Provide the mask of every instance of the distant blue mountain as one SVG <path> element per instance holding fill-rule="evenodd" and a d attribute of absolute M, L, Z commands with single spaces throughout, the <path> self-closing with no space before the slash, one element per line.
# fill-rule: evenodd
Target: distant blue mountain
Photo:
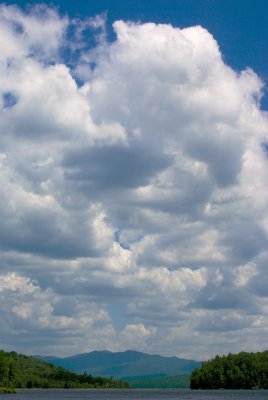
<path fill-rule="evenodd" d="M 175 357 L 166 357 L 158 355 L 152 355 L 140 352 L 128 350 L 124 352 L 95 351 L 88 353 L 80 354 L 64 358 L 59 358 L 51 356 L 35 356 L 38 358 L 57 366 L 61 366 L 77 373 L 82 373 L 85 371 L 89 374 L 94 375 L 128 379 L 129 378 L 147 376 L 149 377 L 170 376 L 189 374 L 195 368 L 200 366 L 201 362 L 192 360 L 182 359 Z"/>

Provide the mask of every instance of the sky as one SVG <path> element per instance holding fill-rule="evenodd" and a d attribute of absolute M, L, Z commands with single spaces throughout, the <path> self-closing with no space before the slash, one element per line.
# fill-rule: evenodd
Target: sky
<path fill-rule="evenodd" d="M 129 349 L 199 360 L 231 352 L 268 350 L 268 174 L 268 100 L 267 89 L 268 77 L 267 6 L 265 1 L 176 0 L 132 1 L 92 1 L 18 2 L 0 3 L 0 288 L 0 348 L 30 354 L 66 356 L 96 350 L 123 351 Z"/>

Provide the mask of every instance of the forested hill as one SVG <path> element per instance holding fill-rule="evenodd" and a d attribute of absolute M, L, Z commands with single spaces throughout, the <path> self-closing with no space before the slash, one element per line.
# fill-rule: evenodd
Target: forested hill
<path fill-rule="evenodd" d="M 7 353 L 0 349 L 0 387 L 30 388 L 34 387 L 39 388 L 111 388 L 128 387 L 127 383 L 109 378 L 97 377 L 93 377 L 86 373 L 80 375 L 63 368 L 64 367 L 57 367 L 38 359 L 13 352 Z"/>
<path fill-rule="evenodd" d="M 177 376 L 191 373 L 193 369 L 200 366 L 201 362 L 192 360 L 182 359 L 175 357 L 166 357 L 158 355 L 153 355 L 131 350 L 122 352 L 96 351 L 75 355 L 67 358 L 47 357 L 36 356 L 57 366 L 61 366 L 77 373 L 82 373 L 84 370 L 93 375 L 109 376 L 113 376 L 119 379 L 125 378 L 124 379 L 136 377 L 150 377 L 150 378 L 162 376 Z"/>
<path fill-rule="evenodd" d="M 230 354 L 226 356 L 217 356 L 211 360 L 203 363 L 201 367 L 194 370 L 191 375 L 190 380 L 190 387 L 193 389 L 217 389 L 221 388 L 228 389 L 268 389 L 268 351 L 263 352 L 253 353 L 242 352 L 238 354 Z"/>

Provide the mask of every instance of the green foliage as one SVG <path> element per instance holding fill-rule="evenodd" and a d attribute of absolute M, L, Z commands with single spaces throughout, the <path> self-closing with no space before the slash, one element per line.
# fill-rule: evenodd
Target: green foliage
<path fill-rule="evenodd" d="M 229 389 L 249 389 L 253 388 L 258 389 L 268 389 L 268 351 L 263 352 L 253 353 L 242 352 L 238 354 L 230 354 L 226 356 L 217 356 L 211 360 L 204 362 L 201 367 L 194 370 L 193 371 L 190 377 L 190 387 L 193 389 L 218 389 L 222 388 Z"/>
<path fill-rule="evenodd" d="M 7 355 L 4 351 L 0 350 L 0 386 L 2 389 L 6 387 L 12 387 L 14 383 L 14 378 L 13 367 L 12 358 Z"/>
<path fill-rule="evenodd" d="M 118 381 L 112 378 L 94 377 L 87 373 L 81 374 L 77 374 L 61 367 L 56 367 L 50 364 L 35 358 L 15 353 L 16 352 L 6 353 L 0 350 L 0 387 L 34 388 L 119 388 L 128 387 L 127 382 Z"/>
<path fill-rule="evenodd" d="M 16 393 L 16 390 L 14 388 L 10 387 L 0 387 L 0 394 L 11 394 Z"/>
<path fill-rule="evenodd" d="M 179 376 L 166 376 L 151 378 L 141 377 L 137 379 L 133 378 L 129 380 L 128 379 L 129 387 L 134 388 L 189 388 L 189 375 L 181 375 Z"/>

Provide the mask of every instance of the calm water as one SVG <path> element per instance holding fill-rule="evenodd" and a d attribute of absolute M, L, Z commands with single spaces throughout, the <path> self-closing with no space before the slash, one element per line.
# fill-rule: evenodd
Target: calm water
<path fill-rule="evenodd" d="M 52 390 L 48 389 L 44 390 L 30 389 L 32 390 L 22 390 L 14 395 L 1 395 L 1 400 L 46 400 L 44 399 L 53 400 L 87 400 L 124 400 L 128 399 L 135 400 L 191 400 L 245 400 L 268 400 L 268 390 L 254 391 L 246 391 L 241 390 L 237 391 L 192 391 L 188 389 L 139 389 L 117 390 L 75 390 L 71 389 L 61 390 Z"/>

